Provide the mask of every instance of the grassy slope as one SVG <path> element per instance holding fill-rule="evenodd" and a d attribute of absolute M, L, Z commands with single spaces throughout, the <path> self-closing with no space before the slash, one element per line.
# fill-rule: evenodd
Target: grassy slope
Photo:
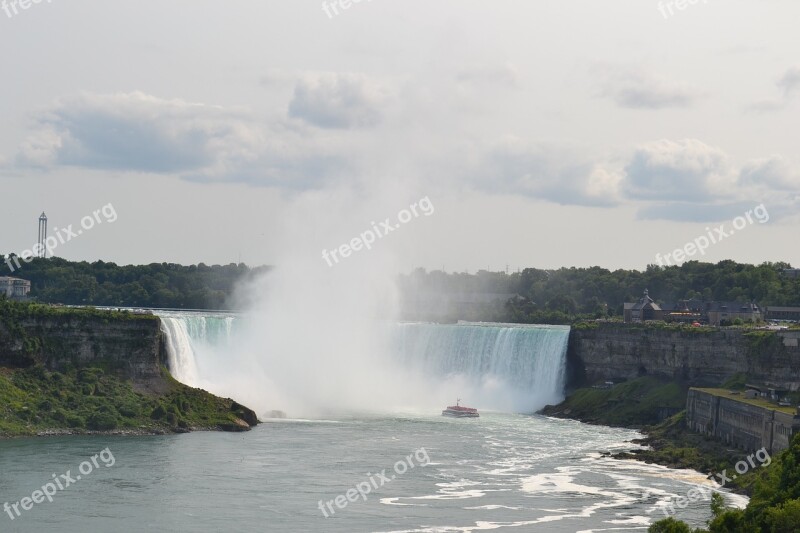
<path fill-rule="evenodd" d="M 674 382 L 661 380 L 653 377 L 644 377 L 615 385 L 608 389 L 599 389 L 589 388 L 577 390 L 558 406 L 548 406 L 542 412 L 547 415 L 574 418 L 585 422 L 607 425 L 640 428 L 647 425 L 659 423 L 659 408 L 683 409 L 686 404 L 686 388 Z"/>
<path fill-rule="evenodd" d="M 34 435 L 47 431 L 68 429 L 78 433 L 86 431 L 126 431 L 146 433 L 185 431 L 192 429 L 248 429 L 242 418 L 253 424 L 254 415 L 231 400 L 219 398 L 199 389 L 193 389 L 177 382 L 164 370 L 166 390 L 162 395 L 137 392 L 130 382 L 104 373 L 100 368 L 88 368 L 70 371 L 66 373 L 50 372 L 39 366 L 26 369 L 14 369 L 0 368 L 0 437 Z"/>

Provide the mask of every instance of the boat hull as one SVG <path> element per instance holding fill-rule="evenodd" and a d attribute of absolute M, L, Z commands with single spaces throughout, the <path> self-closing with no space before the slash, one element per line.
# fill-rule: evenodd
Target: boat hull
<path fill-rule="evenodd" d="M 445 416 L 457 418 L 478 418 L 480 415 L 476 412 L 459 411 L 447 409 L 442 411 L 442 415 Z"/>

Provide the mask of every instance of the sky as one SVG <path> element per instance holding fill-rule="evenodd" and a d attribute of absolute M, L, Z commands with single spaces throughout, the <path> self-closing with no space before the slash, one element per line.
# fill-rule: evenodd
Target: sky
<path fill-rule="evenodd" d="M 380 249 L 400 272 L 419 267 L 453 272 L 597 265 L 613 269 L 679 263 L 678 259 L 799 262 L 800 154 L 797 131 L 800 114 L 800 4 L 794 0 L 598 1 L 348 0 L 148 1 L 48 0 L 27 4 L 0 2 L 0 176 L 6 201 L 0 212 L 0 253 L 21 252 L 36 244 L 39 214 L 47 213 L 54 254 L 68 259 L 138 264 L 155 262 L 279 264 L 289 258 L 321 268 L 341 268 Z"/>

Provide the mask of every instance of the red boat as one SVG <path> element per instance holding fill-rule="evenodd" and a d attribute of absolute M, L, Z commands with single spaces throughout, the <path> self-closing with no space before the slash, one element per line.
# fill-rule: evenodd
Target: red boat
<path fill-rule="evenodd" d="M 460 406 L 460 399 L 458 399 L 456 406 L 449 406 L 444 410 L 442 411 L 442 415 L 445 416 L 461 418 L 475 418 L 480 416 L 477 409 L 468 407 Z"/>

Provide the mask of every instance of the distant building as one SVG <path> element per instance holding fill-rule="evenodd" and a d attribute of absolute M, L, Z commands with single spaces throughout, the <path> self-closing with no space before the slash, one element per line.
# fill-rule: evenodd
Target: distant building
<path fill-rule="evenodd" d="M 711 302 L 707 312 L 709 324 L 717 326 L 721 325 L 723 321 L 727 322 L 731 322 L 737 319 L 747 322 L 757 322 L 763 318 L 761 311 L 757 304 L 753 303 L 727 302 Z"/>
<path fill-rule="evenodd" d="M 625 322 L 631 322 L 635 323 L 650 320 L 663 320 L 663 312 L 660 306 L 653 301 L 649 296 L 649 291 L 645 289 L 643 296 L 637 303 L 624 303 L 624 318 Z"/>
<path fill-rule="evenodd" d="M 718 326 L 738 319 L 745 322 L 757 322 L 763 318 L 762 311 L 756 303 L 726 302 L 704 302 L 695 299 L 687 300 L 681 300 L 675 303 L 656 304 L 649 296 L 649 292 L 645 290 L 643 298 L 636 303 L 624 303 L 624 321 L 633 323 L 651 320 L 661 320 L 673 322 L 693 323 L 697 322 Z"/>
<path fill-rule="evenodd" d="M 785 321 L 800 322 L 800 307 L 789 307 L 769 306 L 765 308 L 765 318 L 769 321 Z"/>
<path fill-rule="evenodd" d="M 26 299 L 31 289 L 31 283 L 30 281 L 17 278 L 1 276 L 0 279 L 0 294 L 4 294 L 11 299 Z"/>
<path fill-rule="evenodd" d="M 785 269 L 784 268 L 783 273 L 786 277 L 793 278 L 797 279 L 796 278 L 800 277 L 800 269 Z"/>
<path fill-rule="evenodd" d="M 699 300 L 691 299 L 689 300 L 681 300 L 674 304 L 666 303 L 661 306 L 663 313 L 663 320 L 670 322 L 678 322 L 687 323 L 702 322 L 706 320 L 706 312 L 707 304 Z"/>

